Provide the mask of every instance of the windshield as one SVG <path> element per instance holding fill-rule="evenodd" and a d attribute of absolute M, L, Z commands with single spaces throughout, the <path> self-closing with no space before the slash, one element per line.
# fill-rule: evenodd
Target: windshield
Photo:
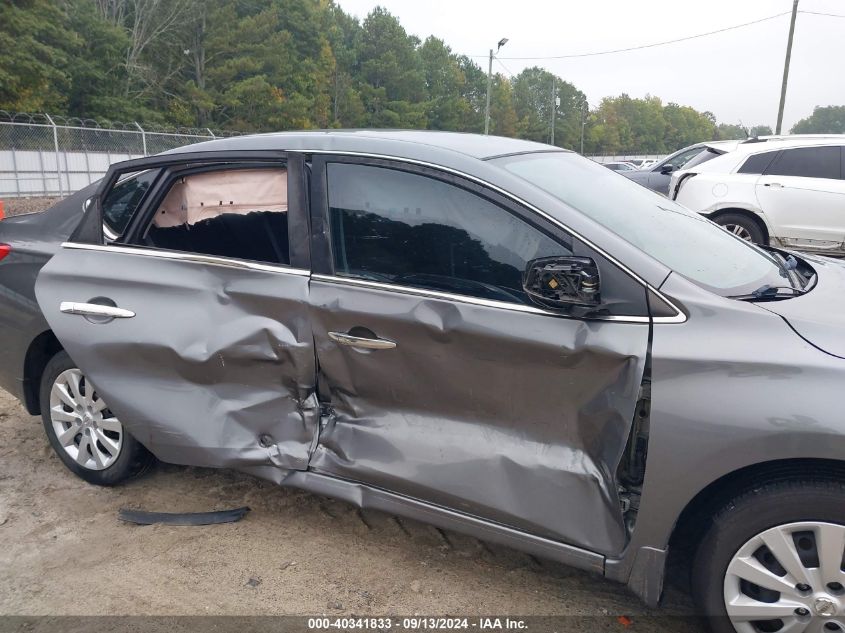
<path fill-rule="evenodd" d="M 551 194 L 609 229 L 671 269 L 710 290 L 724 296 L 747 295 L 766 285 L 774 287 L 791 287 L 789 277 L 782 264 L 772 255 L 734 236 L 700 215 L 577 154 L 560 152 L 528 154 L 498 158 L 491 161 Z"/>

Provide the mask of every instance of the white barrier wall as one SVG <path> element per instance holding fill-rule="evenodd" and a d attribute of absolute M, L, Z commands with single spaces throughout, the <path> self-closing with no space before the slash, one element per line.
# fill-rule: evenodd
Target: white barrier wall
<path fill-rule="evenodd" d="M 116 162 L 143 157 L 143 154 L 137 154 L 102 152 L 61 152 L 33 150 L 0 150 L 0 198 L 67 195 L 83 188 L 104 176 L 109 166 Z"/>

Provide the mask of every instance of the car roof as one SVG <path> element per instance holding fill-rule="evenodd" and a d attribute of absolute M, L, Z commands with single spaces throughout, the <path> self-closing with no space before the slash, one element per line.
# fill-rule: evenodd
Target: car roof
<path fill-rule="evenodd" d="M 458 154 L 482 160 L 505 155 L 543 151 L 570 151 L 536 142 L 498 136 L 426 130 L 381 130 L 357 129 L 353 130 L 325 130 L 270 133 L 229 137 L 181 147 L 171 151 L 178 152 L 233 150 L 298 150 L 364 152 L 382 154 L 416 159 L 425 148 Z"/>
<path fill-rule="evenodd" d="M 788 148 L 799 147 L 807 147 L 829 145 L 845 145 L 845 135 L 841 134 L 837 135 L 832 134 L 830 135 L 799 135 L 775 137 L 759 137 L 759 139 L 750 139 L 739 144 L 735 151 L 743 155 L 746 155 Z"/>

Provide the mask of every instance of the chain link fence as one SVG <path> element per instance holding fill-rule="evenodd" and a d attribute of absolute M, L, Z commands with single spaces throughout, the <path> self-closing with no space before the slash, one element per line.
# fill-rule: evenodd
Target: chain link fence
<path fill-rule="evenodd" d="M 185 145 L 238 134 L 218 132 L 207 129 L 162 129 L 138 124 L 63 117 L 45 114 L 13 113 L 0 110 L 0 199 L 5 198 L 40 196 L 64 196 L 79 190 L 101 178 L 112 163 L 154 154 Z"/>

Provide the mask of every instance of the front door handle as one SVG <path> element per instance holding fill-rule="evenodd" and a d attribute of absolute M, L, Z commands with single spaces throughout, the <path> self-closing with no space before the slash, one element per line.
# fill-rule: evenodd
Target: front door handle
<path fill-rule="evenodd" d="M 765 183 L 764 186 L 774 188 L 783 188 L 782 184 L 777 182 L 773 182 L 771 183 Z"/>
<path fill-rule="evenodd" d="M 87 316 L 115 318 L 131 318 L 135 316 L 135 312 L 122 308 L 98 304 L 63 301 L 60 305 L 60 312 L 68 314 Z"/>
<path fill-rule="evenodd" d="M 354 336 L 346 333 L 338 332 L 329 332 L 328 335 L 330 339 L 341 345 L 357 348 L 365 349 L 378 350 L 394 349 L 398 345 L 394 342 L 386 339 Z"/>

